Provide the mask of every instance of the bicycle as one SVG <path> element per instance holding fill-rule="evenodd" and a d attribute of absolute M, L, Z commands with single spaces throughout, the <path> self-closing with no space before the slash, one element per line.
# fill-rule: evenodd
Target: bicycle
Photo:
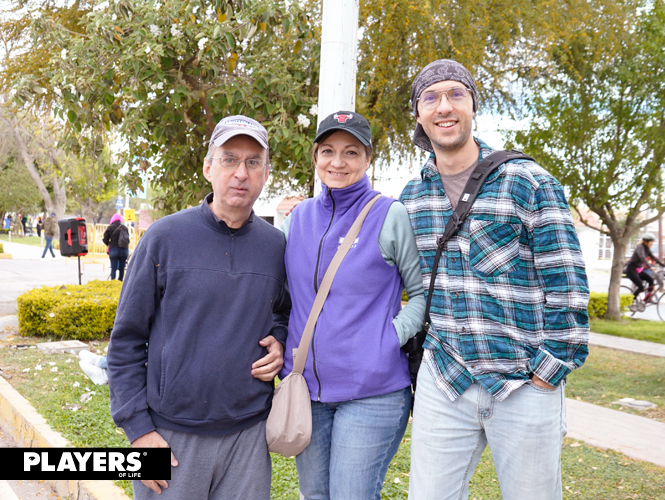
<path fill-rule="evenodd" d="M 645 311 L 647 307 L 655 306 L 660 320 L 665 322 L 665 292 L 663 288 L 655 288 L 658 286 L 654 284 L 654 290 L 649 293 L 649 282 L 643 281 L 644 290 L 636 296 L 633 302 L 628 308 L 631 316 Z M 620 295 L 629 294 L 633 296 L 637 287 L 624 273 L 621 278 L 630 281 L 629 285 L 624 284 L 620 285 Z M 661 283 L 665 274 L 665 269 L 656 269 L 652 268 L 652 270 L 660 279 L 654 280 Z"/>

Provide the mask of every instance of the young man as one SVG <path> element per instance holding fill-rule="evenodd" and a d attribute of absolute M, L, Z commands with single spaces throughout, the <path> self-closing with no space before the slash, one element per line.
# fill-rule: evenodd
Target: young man
<path fill-rule="evenodd" d="M 582 365 L 587 355 L 588 320 L 587 313 L 588 287 L 581 250 L 561 184 L 543 169 L 530 161 L 508 161 L 492 173 L 485 182 L 464 225 L 443 249 L 436 277 L 431 276 L 437 237 L 441 235 L 476 164 L 493 151 L 484 142 L 472 136 L 472 121 L 478 106 L 478 92 L 470 74 L 460 63 L 440 59 L 423 68 L 412 84 L 411 101 L 417 121 L 413 142 L 431 154 L 418 179 L 409 182 L 401 196 L 416 234 L 425 291 L 436 278 L 430 314 L 432 323 L 425 345 L 424 361 L 419 372 L 412 429 L 410 500 L 467 499 L 468 482 L 486 445 L 490 446 L 504 500 L 561 499 L 560 454 L 562 439 L 566 431 L 564 389 L 566 374 Z"/>
<path fill-rule="evenodd" d="M 202 173 L 214 189 L 198 207 L 184 210 L 155 222 L 142 238 L 133 255 L 123 287 L 108 352 L 108 369 L 112 415 L 117 425 L 123 428 L 133 447 L 171 447 L 172 480 L 134 481 L 134 499 L 172 498 L 269 500 L 271 467 L 265 436 L 265 423 L 271 404 L 274 378 L 283 365 L 283 351 L 290 308 L 284 264 L 285 239 L 283 233 L 255 215 L 252 208 L 269 175 L 268 135 L 263 125 L 242 115 L 223 118 L 212 134 Z"/>

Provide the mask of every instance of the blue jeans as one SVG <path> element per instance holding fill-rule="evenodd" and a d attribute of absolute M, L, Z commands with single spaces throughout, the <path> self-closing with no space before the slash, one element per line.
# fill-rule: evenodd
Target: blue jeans
<path fill-rule="evenodd" d="M 109 254 L 111 265 L 111 280 L 115 280 L 116 275 L 116 271 L 119 271 L 119 275 L 118 280 L 123 281 L 126 263 L 129 253 L 129 249 L 125 248 L 114 247 L 109 249 Z"/>
<path fill-rule="evenodd" d="M 45 236 L 45 245 L 44 250 L 42 256 L 43 259 L 48 251 L 50 250 L 52 256 L 55 258 L 55 254 L 53 250 L 52 242 L 53 238 L 52 236 Z"/>
<path fill-rule="evenodd" d="M 313 423 L 312 439 L 308 446 L 296 459 L 300 491 L 305 500 L 380 500 L 383 483 L 389 464 L 399 447 L 407 425 L 411 404 L 411 387 L 384 395 L 336 403 L 311 402 Z"/>
<path fill-rule="evenodd" d="M 552 390 L 541 388 L 529 381 L 514 391 L 503 401 L 496 401 L 486 389 L 475 382 L 453 403 L 437 387 L 427 365 L 423 363 L 419 372 L 412 428 L 409 500 L 466 500 L 468 496 L 468 484 L 483 451 L 487 444 L 491 449 L 503 500 L 558 500 L 562 499 L 560 457 L 563 438 L 566 432 L 565 415 L 565 398 L 563 384 Z"/>

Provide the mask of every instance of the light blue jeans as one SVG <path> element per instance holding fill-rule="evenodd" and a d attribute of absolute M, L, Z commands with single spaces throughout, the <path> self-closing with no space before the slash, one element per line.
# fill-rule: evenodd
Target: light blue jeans
<path fill-rule="evenodd" d="M 380 500 L 383 483 L 389 464 L 399 447 L 405 431 L 411 406 L 411 387 L 384 395 L 337 403 L 323 403 L 312 401 L 313 432 L 310 444 L 296 459 L 300 491 L 304 500 Z"/>
<path fill-rule="evenodd" d="M 496 401 L 486 389 L 475 382 L 453 403 L 436 386 L 428 366 L 423 363 L 418 375 L 412 430 L 409 500 L 466 500 L 468 496 L 468 484 L 485 447 L 489 444 L 497 473 L 503 500 L 558 500 L 562 499 L 560 457 L 563 437 L 566 433 L 565 400 L 563 384 L 553 390 L 543 389 L 529 382 L 514 391 L 503 401 Z"/>

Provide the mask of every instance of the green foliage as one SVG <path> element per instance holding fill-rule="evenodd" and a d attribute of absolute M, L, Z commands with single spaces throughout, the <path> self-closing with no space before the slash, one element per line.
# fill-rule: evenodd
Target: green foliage
<path fill-rule="evenodd" d="M 604 316 L 607 310 L 608 302 L 608 293 L 591 292 L 590 295 L 588 307 L 588 313 L 590 318 L 600 318 Z M 633 295 L 627 294 L 622 294 L 620 297 L 620 308 L 621 312 L 625 312 L 632 303 L 634 299 Z"/>
<path fill-rule="evenodd" d="M 0 243 L 0 253 L 4 253 L 4 248 L 2 243 Z"/>
<path fill-rule="evenodd" d="M 34 236 L 26 236 L 19 239 L 21 240 L 17 240 L 15 235 L 14 237 L 14 242 L 18 241 L 22 244 L 41 247 L 43 246 L 43 244 L 40 237 Z M 0 241 L 9 241 L 8 235 L 5 231 L 4 233 L 0 233 Z M 56 240 L 54 238 L 53 242 L 54 244 Z"/>
<path fill-rule="evenodd" d="M 475 78 L 481 96 L 480 109 L 485 111 L 500 110 L 507 112 L 516 111 L 517 97 L 512 81 L 523 83 L 540 74 L 547 55 L 543 49 L 566 28 L 561 22 L 562 12 L 575 13 L 584 7 L 583 3 L 548 0 L 519 0 L 511 2 L 488 2 L 484 0 L 425 2 L 421 0 L 373 0 L 360 2 L 360 26 L 364 31 L 358 50 L 358 110 L 368 118 L 373 130 L 373 142 L 381 158 L 385 160 L 405 157 L 416 150 L 411 141 L 415 123 L 409 101 L 411 83 L 418 72 L 432 61 L 444 58 L 453 59 L 465 65 Z"/>
<path fill-rule="evenodd" d="M 163 189 L 162 206 L 174 209 L 198 203 L 209 188 L 200 171 L 207 148 L 206 142 L 218 121 L 230 114 L 245 114 L 263 123 L 269 131 L 274 186 L 293 185 L 308 189 L 312 179 L 308 158 L 316 127 L 297 124 L 297 116 L 309 114 L 317 93 L 319 35 L 308 2 L 291 2 L 288 8 L 281 2 L 266 0 L 243 2 L 224 0 L 204 0 L 194 4 L 186 0 L 141 2 L 121 0 L 117 2 L 81 2 L 69 7 L 45 9 L 29 26 L 35 46 L 50 48 L 50 57 L 38 71 L 18 76 L 12 83 L 16 102 L 52 103 L 56 115 L 69 124 L 71 131 L 87 138 L 89 149 L 99 152 L 100 136 L 113 127 L 123 135 L 127 146 L 118 163 L 128 166 L 127 182 L 133 190 L 140 184 L 140 173 L 149 172 L 155 175 L 154 181 Z M 63 22 L 77 16 L 80 20 L 74 32 Z"/>
<path fill-rule="evenodd" d="M 40 211 L 42 200 L 39 192 L 24 166 L 16 161 L 11 157 L 2 158 L 0 155 L 0 213 L 8 212 L 25 213 L 35 213 Z"/>
<path fill-rule="evenodd" d="M 118 281 L 100 281 L 94 280 L 85 285 L 71 285 L 56 287 L 43 287 L 26 292 L 17 298 L 17 305 L 20 334 L 26 336 L 30 335 L 54 337 L 54 338 L 87 340 L 107 337 L 112 329 L 122 283 Z"/>
<path fill-rule="evenodd" d="M 109 413 L 109 386 L 93 386 L 79 368 L 74 355 L 46 355 L 37 349 L 19 350 L 12 348 L 0 349 L 0 363 L 5 371 L 15 374 L 9 382 L 44 416 L 50 426 L 60 433 L 76 447 L 125 447 L 129 445 L 123 431 L 115 428 Z M 665 485 L 665 473 L 662 468 L 645 462 L 635 461 L 611 450 L 601 450 L 566 438 L 562 451 L 563 499 L 568 500 L 624 500 L 628 498 L 658 498 Z M 590 401 L 597 397 L 600 404 L 606 406 L 611 393 L 602 392 L 604 384 L 621 394 L 659 401 L 663 396 L 663 367 L 656 364 L 663 359 L 643 357 L 610 351 L 607 356 L 597 356 L 599 351 L 592 350 L 585 366 L 569 375 L 568 393 Z M 383 500 L 406 500 L 409 478 L 411 429 L 409 425 L 396 456 L 391 461 L 382 493 Z M 291 500 L 298 497 L 298 483 L 294 459 L 272 454 L 273 466 L 271 498 L 275 500 Z M 487 448 L 483 453 L 470 482 L 470 499 L 500 500 L 501 496 L 491 454 Z M 35 364 L 54 361 L 59 371 L 55 374 L 46 369 L 39 371 L 34 370 Z M 96 393 L 84 403 L 80 403 L 80 396 L 92 389 Z M 131 497 L 131 481 L 126 481 L 120 484 Z M 76 412 L 69 409 L 74 403 L 81 406 Z M 610 355 L 625 359 L 617 364 Z M 100 344 L 96 346 L 101 353 L 105 344 Z M 649 378 L 643 386 L 641 376 Z M 651 410 L 647 410 L 646 416 L 653 417 Z M 592 373 L 599 369 L 606 371 Z"/>
<path fill-rule="evenodd" d="M 642 227 L 658 219 L 665 210 L 665 203 L 662 196 L 665 161 L 665 73 L 661 70 L 665 65 L 665 6 L 662 1 L 628 0 L 624 2 L 593 0 L 586 3 L 588 8 L 581 15 L 571 12 L 563 17 L 566 30 L 548 50 L 550 54 L 549 74 L 531 89 L 532 96 L 525 104 L 532 116 L 527 128 L 514 134 L 517 146 L 536 159 L 566 187 L 571 207 L 577 209 L 581 222 L 608 233 L 615 247 L 610 284 L 612 294 L 607 315 L 614 319 L 620 319 L 618 293 L 626 246 Z M 588 218 L 583 207 L 597 214 L 600 224 Z"/>
<path fill-rule="evenodd" d="M 614 321 L 602 319 L 592 319 L 590 325 L 593 332 L 611 335 L 645 341 L 665 344 L 665 322 L 658 321 L 638 320 L 624 317 L 621 321 Z"/>

